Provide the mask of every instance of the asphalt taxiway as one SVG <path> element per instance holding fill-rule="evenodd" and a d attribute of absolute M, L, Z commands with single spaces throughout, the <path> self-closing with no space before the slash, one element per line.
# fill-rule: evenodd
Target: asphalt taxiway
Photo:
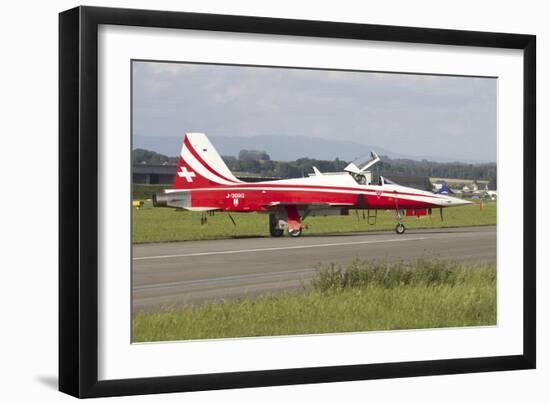
<path fill-rule="evenodd" d="M 291 292 L 304 288 L 315 274 L 319 263 L 333 263 L 345 265 L 355 258 L 366 260 L 408 261 L 423 257 L 433 257 L 477 263 L 496 263 L 496 226 L 409 230 L 403 235 L 398 235 L 394 232 L 373 232 L 324 235 L 308 235 L 298 238 L 252 238 L 204 241 L 194 241 L 151 244 L 137 244 L 133 246 L 132 291 L 132 303 L 134 312 L 159 308 L 198 304 L 208 301 L 287 291 Z"/>

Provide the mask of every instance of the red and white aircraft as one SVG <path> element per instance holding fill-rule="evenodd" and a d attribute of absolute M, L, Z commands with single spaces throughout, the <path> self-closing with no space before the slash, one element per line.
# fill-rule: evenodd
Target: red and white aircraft
<path fill-rule="evenodd" d="M 288 179 L 249 183 L 237 179 L 230 171 L 205 134 L 199 133 L 187 133 L 184 139 L 173 187 L 153 196 L 154 207 L 170 207 L 193 211 L 260 212 L 269 213 L 269 228 L 271 236 L 278 237 L 287 229 L 290 236 L 297 237 L 302 234 L 304 219 L 309 216 L 347 215 L 350 208 L 368 210 L 369 218 L 375 220 L 377 209 L 395 210 L 397 223 L 395 230 L 400 235 L 406 231 L 401 219 L 404 213 L 408 216 L 421 216 L 431 213 L 432 208 L 442 208 L 470 204 L 470 202 L 445 195 L 432 193 L 398 185 L 381 176 L 376 183 L 371 183 L 371 171 L 366 171 L 380 160 L 375 153 L 371 153 L 374 159 L 363 165 L 349 164 L 343 172 L 331 173 L 322 173 L 314 167 L 314 172 L 305 178 Z"/>

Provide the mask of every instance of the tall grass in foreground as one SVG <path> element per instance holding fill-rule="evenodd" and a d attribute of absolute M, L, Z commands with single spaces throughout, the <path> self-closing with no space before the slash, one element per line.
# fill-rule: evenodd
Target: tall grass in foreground
<path fill-rule="evenodd" d="M 313 279 L 312 285 L 315 290 L 322 292 L 337 292 L 348 289 L 372 287 L 393 288 L 401 286 L 434 286 L 441 285 L 454 286 L 475 280 L 489 284 L 495 282 L 496 274 L 494 267 L 484 266 L 466 266 L 462 263 L 435 259 L 420 259 L 411 263 L 403 262 L 391 263 L 369 262 L 356 259 L 346 268 L 333 264 L 323 265 L 317 277 Z"/>
<path fill-rule="evenodd" d="M 371 263 L 356 261 L 346 268 L 326 266 L 312 282 L 312 287 L 301 294 L 269 296 L 221 303 L 211 303 L 198 307 L 192 307 L 137 314 L 133 320 L 133 342 L 193 339 L 328 333 L 490 325 L 496 324 L 496 267 L 488 265 L 465 266 L 461 264 L 434 260 L 420 260 L 412 264 L 399 263 L 395 264 Z"/>

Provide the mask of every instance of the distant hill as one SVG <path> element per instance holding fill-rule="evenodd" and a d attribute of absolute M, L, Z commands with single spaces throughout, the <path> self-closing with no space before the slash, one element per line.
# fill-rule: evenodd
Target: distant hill
<path fill-rule="evenodd" d="M 415 156 L 399 154 L 375 145 L 334 139 L 335 140 L 321 139 L 305 136 L 267 136 L 245 137 L 219 136 L 208 136 L 221 155 L 230 156 L 237 156 L 242 149 L 267 151 L 273 160 L 282 161 L 292 161 L 305 157 L 322 160 L 333 160 L 337 158 L 347 161 L 352 161 L 359 157 L 367 159 L 371 151 L 375 151 L 380 155 L 384 155 L 394 159 L 427 160 L 441 162 L 451 162 L 457 160 L 439 156 Z M 140 148 L 154 151 L 169 156 L 175 156 L 179 154 L 181 148 L 182 136 L 172 137 L 160 137 L 136 135 L 133 140 L 133 149 Z M 462 162 L 473 163 L 479 163 L 479 161 L 461 159 Z"/>

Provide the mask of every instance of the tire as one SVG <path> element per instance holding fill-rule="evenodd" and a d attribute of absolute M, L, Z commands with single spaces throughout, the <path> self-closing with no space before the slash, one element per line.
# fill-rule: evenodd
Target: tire
<path fill-rule="evenodd" d="M 270 231 L 270 235 L 273 237 L 281 237 L 283 235 L 284 231 L 285 230 L 281 229 L 271 228 Z"/>
<path fill-rule="evenodd" d="M 269 231 L 271 236 L 274 237 L 280 237 L 283 235 L 284 231 L 283 229 L 280 229 L 276 227 L 276 217 L 274 214 L 270 214 L 269 219 Z"/>
<path fill-rule="evenodd" d="M 398 223 L 396 227 L 395 228 L 396 233 L 399 234 L 404 234 L 406 229 L 404 225 L 402 223 Z"/>
<path fill-rule="evenodd" d="M 302 234 L 302 229 L 297 229 L 299 230 L 289 230 L 289 235 L 292 237 L 300 237 Z"/>

